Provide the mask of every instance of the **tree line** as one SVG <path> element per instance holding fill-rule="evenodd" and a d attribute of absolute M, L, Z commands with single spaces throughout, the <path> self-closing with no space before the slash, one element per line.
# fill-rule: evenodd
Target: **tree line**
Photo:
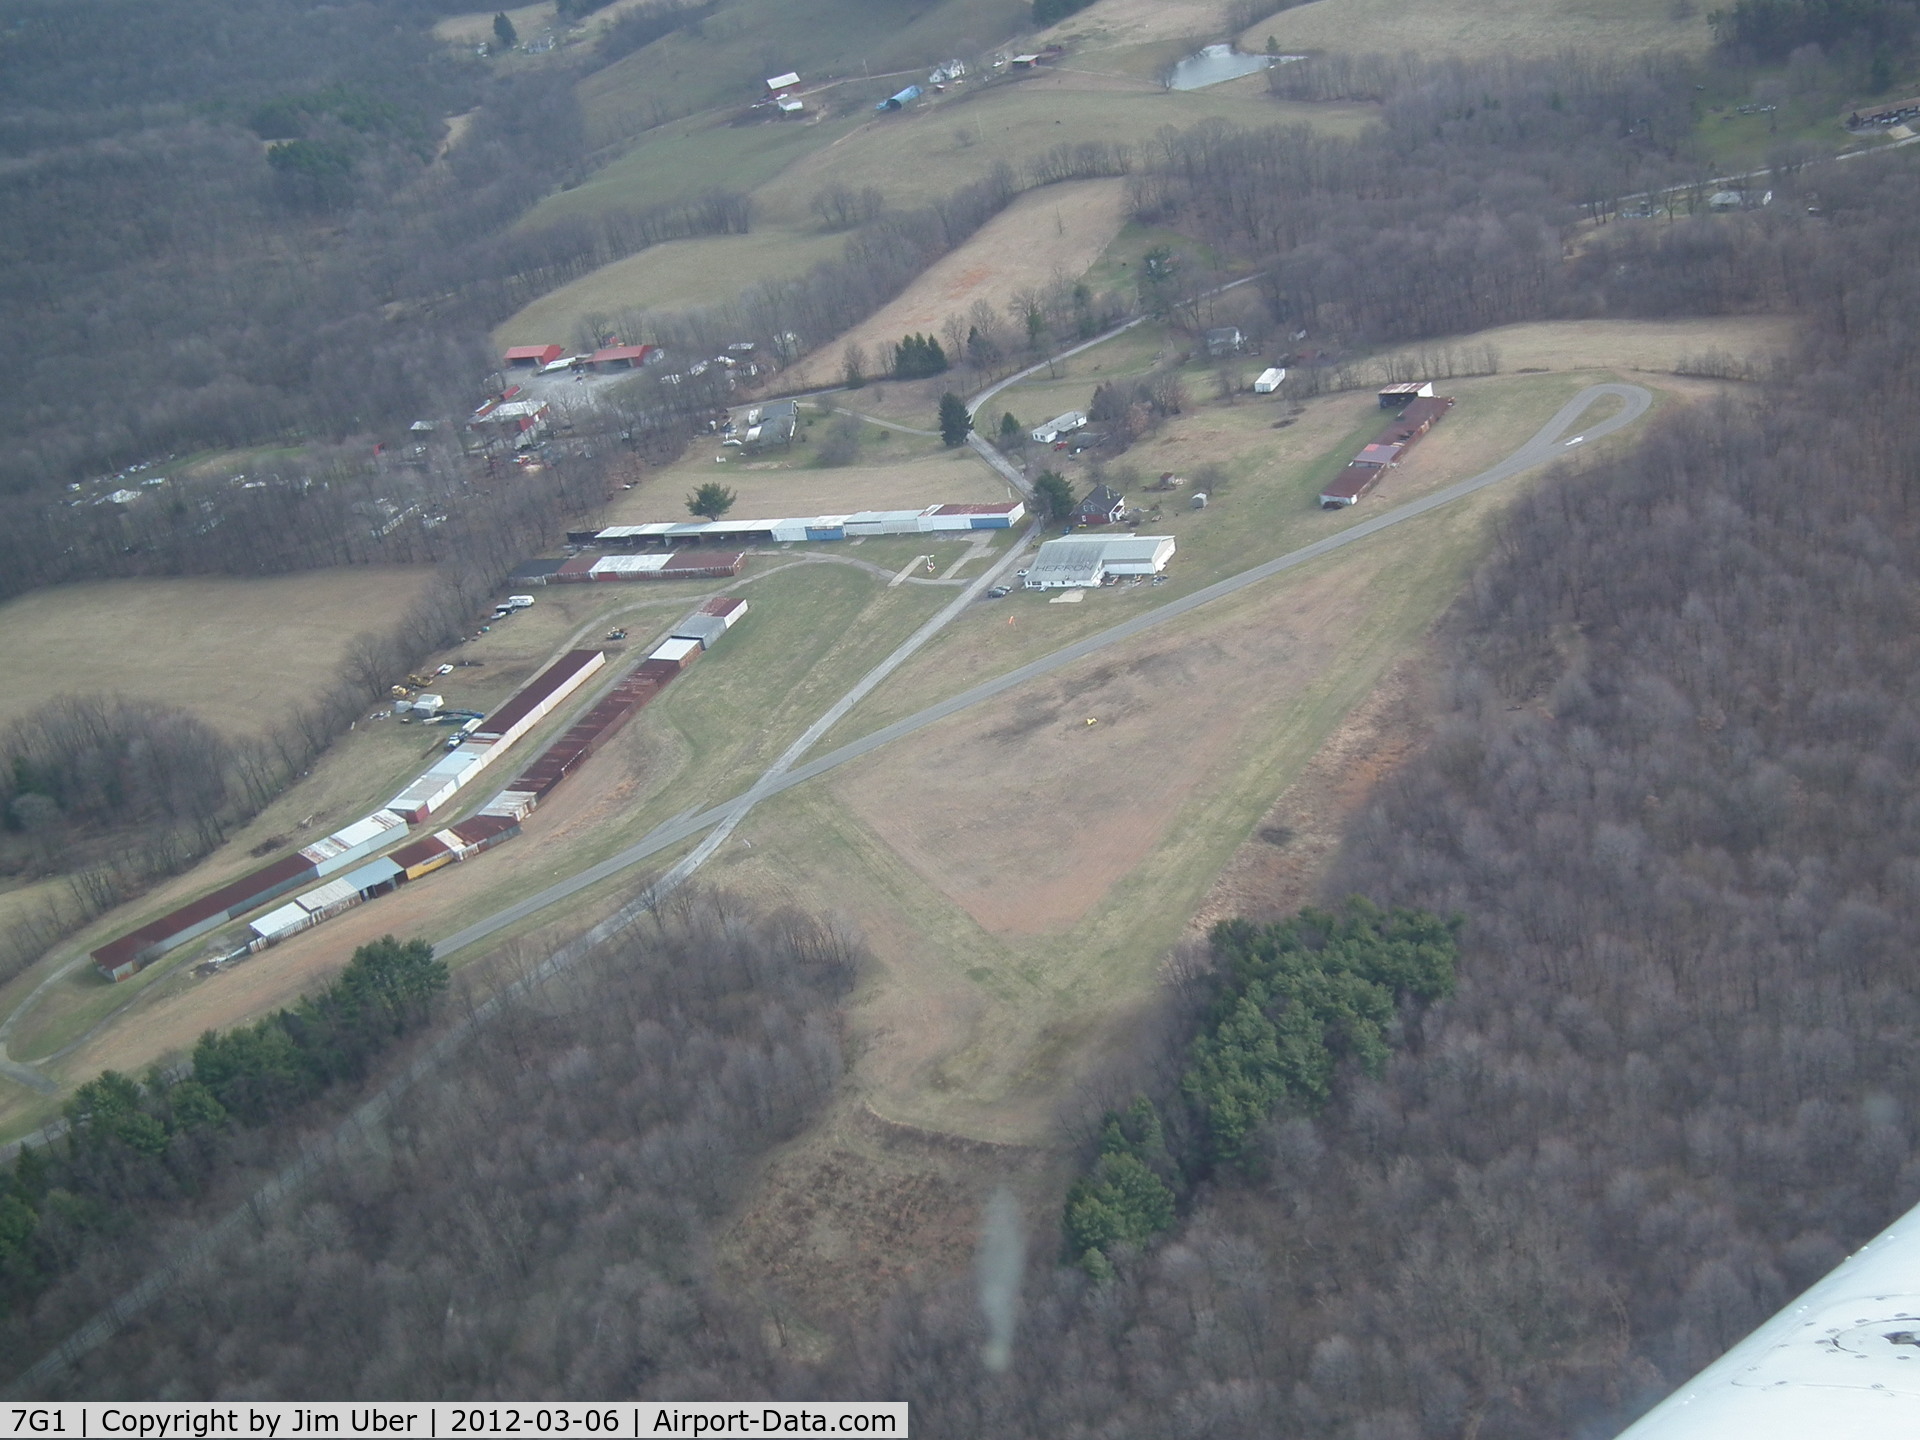
<path fill-rule="evenodd" d="M 0 1312 L 10 1317 L 26 1313 L 42 1290 L 129 1232 L 151 1226 L 150 1214 L 207 1192 L 226 1159 L 226 1132 L 281 1123 L 338 1085 L 363 1079 L 379 1055 L 403 1035 L 426 1021 L 434 1001 L 448 986 L 448 971 L 426 942 L 388 937 L 358 948 L 338 977 L 312 996 L 237 1031 L 204 1034 L 182 1072 L 155 1069 L 141 1080 L 110 1070 L 79 1087 L 63 1109 L 65 1132 L 54 1142 L 23 1145 L 0 1184 Z"/>
<path fill-rule="evenodd" d="M 567 969 L 547 974 L 478 1025 L 428 1079 L 408 1090 L 379 1127 L 324 1159 L 290 1205 L 264 1210 L 211 1265 L 187 1274 L 113 1344 L 55 1383 L 63 1394 L 219 1394 L 241 1383 L 283 1396 L 706 1395 L 737 1369 L 776 1365 L 749 1303 L 717 1278 L 717 1233 L 771 1148 L 811 1124 L 834 1093 L 844 1064 L 840 1011 L 865 952 L 835 926 L 797 911 L 761 909 L 725 895 L 683 892 Z M 126 1238 L 5 1322 L 7 1369 L 22 1367 L 133 1276 L 167 1232 L 160 1226 Z"/>
<path fill-rule="evenodd" d="M 1064 1219 L 1067 1254 L 1095 1280 L 1112 1281 L 1116 1256 L 1137 1253 L 1174 1224 L 1177 1201 L 1223 1169 L 1260 1170 L 1256 1137 L 1277 1118 L 1311 1118 L 1327 1106 L 1342 1067 L 1377 1078 L 1385 1071 L 1392 1036 L 1417 1027 L 1423 1008 L 1452 994 L 1460 921 L 1404 910 L 1389 914 L 1354 896 L 1340 912 L 1307 909 L 1290 921 L 1262 926 L 1244 920 L 1222 921 L 1209 936 L 1212 966 L 1202 980 L 1207 996 L 1175 1085 L 1157 1098 L 1140 1094 L 1124 1111 L 1108 1111 L 1101 1123 L 1098 1151 L 1087 1174 L 1068 1188 Z"/>

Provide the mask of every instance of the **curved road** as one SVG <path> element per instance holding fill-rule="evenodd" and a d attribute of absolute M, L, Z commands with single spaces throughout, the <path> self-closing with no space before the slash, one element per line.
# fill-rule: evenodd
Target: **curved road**
<path fill-rule="evenodd" d="M 954 695 L 805 764 L 794 763 L 807 748 L 902 660 L 1006 568 L 1020 546 L 979 580 L 822 718 L 747 792 L 722 804 L 670 820 L 625 850 L 439 942 L 435 950 L 443 956 L 477 942 L 711 827 L 722 840 L 754 804 L 874 751 L 892 741 L 1266 579 L 1315 560 L 1567 454 L 1575 446 L 1605 438 L 1638 420 L 1652 404 L 1652 393 L 1637 385 L 1604 384 L 1588 387 L 1566 403 L 1537 433 L 1508 457 L 1486 471 L 1134 617 Z M 1610 396 L 1623 402 L 1620 411 L 1569 438 L 1567 433 L 1594 403 Z M 677 883 L 718 847 L 712 837 L 659 882 Z"/>

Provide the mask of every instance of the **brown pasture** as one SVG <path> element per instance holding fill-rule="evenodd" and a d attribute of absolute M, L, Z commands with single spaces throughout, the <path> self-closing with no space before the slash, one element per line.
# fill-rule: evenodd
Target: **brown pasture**
<path fill-rule="evenodd" d="M 315 571 L 269 579 L 206 578 L 113 580 L 36 591 L 0 607 L 0 723 L 16 718 L 61 694 L 114 692 L 182 707 L 230 735 L 260 733 L 280 714 L 323 691 L 356 633 L 386 630 L 429 581 L 426 568 L 373 567 Z"/>
<path fill-rule="evenodd" d="M 791 383 L 799 386 L 829 384 L 842 378 L 847 347 L 858 345 L 867 350 L 870 372 L 883 366 L 882 356 L 906 333 L 937 334 L 948 316 L 964 316 L 981 300 L 1002 314 L 1017 294 L 1079 277 L 1098 259 L 1124 224 L 1125 181 L 1112 178 L 1051 186 L 1024 195 L 957 249 L 936 262 L 901 295 L 798 367 Z"/>

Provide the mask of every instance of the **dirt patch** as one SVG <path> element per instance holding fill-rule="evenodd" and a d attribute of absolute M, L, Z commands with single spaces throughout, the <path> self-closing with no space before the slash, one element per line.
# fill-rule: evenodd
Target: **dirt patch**
<path fill-rule="evenodd" d="M 789 380 L 795 386 L 830 384 L 842 377 L 846 347 L 859 344 L 868 352 L 870 369 L 878 367 L 882 351 L 908 333 L 937 333 L 946 317 L 964 314 L 979 300 L 1001 311 L 1019 292 L 1077 278 L 1093 265 L 1124 224 L 1125 181 L 1112 179 L 1051 186 L 1023 195 L 958 249 L 935 263 L 898 298 L 799 366 Z"/>
<path fill-rule="evenodd" d="M 1220 920 L 1237 917 L 1258 921 L 1279 920 L 1314 902 L 1346 827 L 1380 779 L 1396 769 L 1431 733 L 1430 652 L 1423 647 L 1398 663 L 1325 742 L 1295 782 L 1279 798 L 1225 868 L 1193 918 L 1190 931 L 1199 938 Z"/>
<path fill-rule="evenodd" d="M 1128 654 L 1037 683 L 898 743 L 836 787 L 844 801 L 919 874 L 992 934 L 1007 939 L 1064 931 L 1077 924 L 1164 839 L 1178 811 L 1242 735 L 1251 714 L 1320 674 L 1339 644 L 1341 619 L 1356 606 L 1377 564 L 1363 559 L 1289 589 L 1284 609 L 1261 605 L 1195 634 L 1156 636 Z M 1017 785 L 981 778 L 1020 776 Z"/>
<path fill-rule="evenodd" d="M 141 579 L 65 586 L 33 592 L 0 608 L 0 725 L 59 695 L 109 691 L 180 706 L 228 734 L 257 734 L 279 715 L 323 690 L 355 634 L 388 628 L 431 578 L 425 567 L 359 567 L 317 571 L 274 579 Z"/>

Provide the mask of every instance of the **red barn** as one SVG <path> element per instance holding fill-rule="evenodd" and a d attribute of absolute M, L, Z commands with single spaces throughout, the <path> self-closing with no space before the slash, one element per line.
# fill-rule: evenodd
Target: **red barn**
<path fill-rule="evenodd" d="M 655 348 L 649 345 L 612 345 L 597 350 L 589 358 L 588 363 L 597 370 L 639 368 Z"/>
<path fill-rule="evenodd" d="M 506 350 L 504 358 L 507 366 L 537 368 L 547 365 L 560 358 L 565 353 L 562 346 L 555 344 L 510 347 Z"/>

